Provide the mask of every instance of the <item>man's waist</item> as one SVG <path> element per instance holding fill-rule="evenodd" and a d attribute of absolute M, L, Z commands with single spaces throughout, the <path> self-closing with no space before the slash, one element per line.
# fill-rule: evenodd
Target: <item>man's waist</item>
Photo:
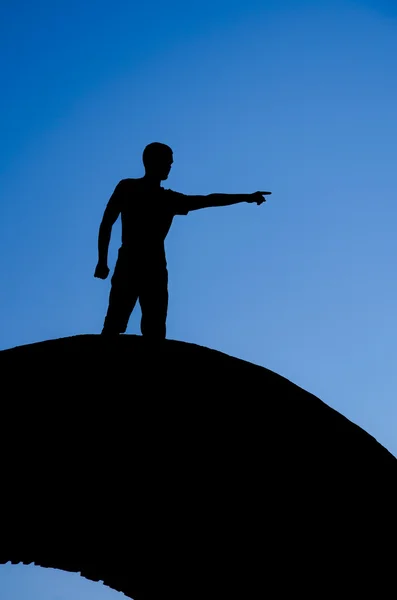
<path fill-rule="evenodd" d="M 164 240 L 160 239 L 161 240 L 150 240 L 138 239 L 130 240 L 122 239 L 122 247 L 134 249 L 139 249 L 146 252 L 156 252 L 160 251 L 164 252 Z"/>
<path fill-rule="evenodd" d="M 166 259 L 164 245 L 157 247 L 152 246 L 148 247 L 141 245 L 137 244 L 125 243 L 123 242 L 120 248 L 120 253 L 128 257 L 135 262 L 155 262 L 159 263 L 166 264 Z"/>

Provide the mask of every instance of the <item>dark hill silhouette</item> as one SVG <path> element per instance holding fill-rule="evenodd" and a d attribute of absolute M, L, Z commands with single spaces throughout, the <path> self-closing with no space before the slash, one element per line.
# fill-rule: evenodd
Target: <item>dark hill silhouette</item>
<path fill-rule="evenodd" d="M 2 391 L 2 450 L 0 562 L 28 563 L 82 573 L 84 577 L 104 583 L 136 600 L 226 598 L 303 597 L 353 596 L 373 590 L 376 598 L 394 587 L 395 567 L 397 460 L 369 434 L 309 393 L 267 369 L 200 346 L 167 340 L 154 346 L 134 335 L 108 341 L 101 336 L 84 335 L 18 347 L 0 352 Z"/>

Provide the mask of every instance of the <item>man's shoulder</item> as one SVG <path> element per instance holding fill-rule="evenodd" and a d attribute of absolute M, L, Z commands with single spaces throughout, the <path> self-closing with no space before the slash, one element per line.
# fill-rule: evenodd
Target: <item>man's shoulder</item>
<path fill-rule="evenodd" d="M 176 214 L 183 215 L 188 215 L 189 209 L 188 196 L 180 192 L 170 189 L 164 189 L 164 193 L 168 201 L 171 211 Z"/>
<path fill-rule="evenodd" d="M 139 186 L 141 179 L 139 178 L 122 178 L 117 185 L 121 189 L 131 189 L 135 187 Z"/>
<path fill-rule="evenodd" d="M 118 183 L 115 190 L 117 196 L 119 200 L 123 202 L 132 198 L 139 190 L 141 186 L 141 180 L 137 178 L 122 178 Z"/>
<path fill-rule="evenodd" d="M 165 194 L 172 198 L 185 198 L 186 196 L 186 195 L 180 192 L 176 191 L 172 189 L 166 188 L 162 188 Z"/>

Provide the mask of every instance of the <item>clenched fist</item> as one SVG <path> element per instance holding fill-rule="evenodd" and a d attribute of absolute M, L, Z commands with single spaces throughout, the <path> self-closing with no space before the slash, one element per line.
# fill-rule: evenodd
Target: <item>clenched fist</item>
<path fill-rule="evenodd" d="M 98 278 L 103 279 L 103 280 L 107 278 L 110 271 L 107 264 L 103 264 L 98 262 L 98 263 L 95 269 L 94 276 L 94 277 Z"/>

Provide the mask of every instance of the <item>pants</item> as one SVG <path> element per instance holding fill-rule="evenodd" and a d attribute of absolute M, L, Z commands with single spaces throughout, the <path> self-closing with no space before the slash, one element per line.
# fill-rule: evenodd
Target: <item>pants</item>
<path fill-rule="evenodd" d="M 168 273 L 165 264 L 156 265 L 139 262 L 132 256 L 121 248 L 119 253 L 111 283 L 108 308 L 103 327 L 102 334 L 118 334 L 126 331 L 129 319 L 138 299 L 142 310 L 141 332 L 146 338 L 157 339 L 166 339 L 166 321 L 168 305 Z"/>

